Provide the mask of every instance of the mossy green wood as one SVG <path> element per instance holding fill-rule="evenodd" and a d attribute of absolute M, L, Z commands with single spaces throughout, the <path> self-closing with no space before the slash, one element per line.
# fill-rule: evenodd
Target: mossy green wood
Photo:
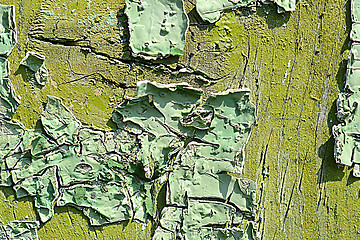
<path fill-rule="evenodd" d="M 187 81 L 194 86 L 201 86 L 205 92 L 248 86 L 252 91 L 250 98 L 257 106 L 257 122 L 247 146 L 244 173 L 247 178 L 256 180 L 258 184 L 257 193 L 260 206 L 260 232 L 264 239 L 272 239 L 355 238 L 358 233 L 359 200 L 358 196 L 359 182 L 354 179 L 347 168 L 337 168 L 332 157 L 333 142 L 329 128 L 336 121 L 334 102 L 343 86 L 347 55 L 350 21 L 349 2 L 341 0 L 317 1 L 298 1 L 294 13 L 279 14 L 273 5 L 262 6 L 253 15 L 243 9 L 233 12 L 227 11 L 215 25 L 198 25 L 193 3 L 188 1 L 185 7 L 190 16 L 190 26 L 184 53 L 177 61 L 200 75 L 183 73 L 175 75 L 139 65 L 126 64 L 130 53 L 121 39 L 126 39 L 126 30 L 122 30 L 122 11 L 115 17 L 119 9 L 124 9 L 124 1 L 70 1 L 19 1 L 15 5 L 19 35 L 19 45 L 8 58 L 12 72 L 11 79 L 18 94 L 23 98 L 15 117 L 23 122 L 26 128 L 34 128 L 49 94 L 63 97 L 65 103 L 85 126 L 111 129 L 106 124 L 116 104 L 121 102 L 124 95 L 133 96 L 135 82 L 141 80 L 156 80 L 163 83 Z M 59 237 L 63 239 L 150 239 L 149 228 L 142 231 L 141 226 L 135 223 L 110 225 L 105 227 L 90 227 L 81 213 L 73 208 L 62 207 L 58 209 L 52 219 L 39 229 L 39 239 L 53 239 Z M 0 221 L 5 224 L 15 218 L 36 220 L 31 199 L 16 200 L 12 191 L 2 187 L 0 206 Z M 27 73 L 18 67 L 27 51 L 36 51 L 46 56 L 46 63 L 51 79 L 44 88 L 39 88 L 29 81 Z M 203 84 L 201 79 L 219 80 L 215 85 Z M 164 60 L 171 70 L 175 63 Z M 2 4 L 14 4 L 14 2 L 5 0 Z M 120 29 L 115 25 L 119 21 Z"/>

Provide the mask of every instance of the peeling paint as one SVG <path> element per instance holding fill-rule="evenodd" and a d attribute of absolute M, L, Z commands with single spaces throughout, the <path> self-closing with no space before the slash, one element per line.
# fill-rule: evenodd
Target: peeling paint
<path fill-rule="evenodd" d="M 128 18 L 129 29 L 130 33 L 130 46 L 134 56 L 150 59 L 162 58 L 171 55 L 180 55 L 184 53 L 185 37 L 188 26 L 188 18 L 185 12 L 182 0 L 144 0 L 140 1 L 132 0 L 126 0 L 126 7 L 125 12 Z"/>
<path fill-rule="evenodd" d="M 246 6 L 253 2 L 253 0 L 219 0 L 215 1 L 201 0 L 197 0 L 196 3 L 196 9 L 199 14 L 204 21 L 209 21 L 207 22 L 213 23 L 219 20 L 221 16 L 223 11 L 229 9 Z"/>
<path fill-rule="evenodd" d="M 37 228 L 39 227 L 37 222 L 31 221 L 12 221 L 7 224 L 0 227 L 0 239 L 7 240 L 11 239 L 22 240 L 38 240 Z"/>
<path fill-rule="evenodd" d="M 33 72 L 33 76 L 38 84 L 44 86 L 48 80 L 48 71 L 45 66 L 44 62 L 45 60 L 45 56 L 35 52 L 27 52 L 26 56 L 24 58 L 21 62 L 20 64 L 27 67 Z"/>
<path fill-rule="evenodd" d="M 353 170 L 353 174 L 356 178 L 360 176 L 360 170 L 359 166 L 360 162 L 360 143 L 359 139 L 360 133 L 360 122 L 358 121 L 359 113 L 358 99 L 360 95 L 359 89 L 360 83 L 359 84 L 360 70 L 360 39 L 359 35 L 360 29 L 358 22 L 358 9 L 359 1 L 355 0 L 352 0 L 351 4 L 352 18 L 353 23 L 351 32 L 350 33 L 350 38 L 353 42 L 352 43 L 348 61 L 345 88 L 339 95 L 337 102 L 337 117 L 341 124 L 333 125 L 332 132 L 335 139 L 334 156 L 337 163 L 349 166 L 354 166 Z"/>
<path fill-rule="evenodd" d="M 0 3 L 0 40 L 1 38 L 0 45 L 0 55 L 4 56 L 8 56 L 17 42 L 17 37 L 15 19 L 15 6 L 11 5 L 1 5 Z"/>
<path fill-rule="evenodd" d="M 241 173 L 244 145 L 249 137 L 251 126 L 255 119 L 255 110 L 249 99 L 249 89 L 231 90 L 210 95 L 206 100 L 202 98 L 203 91 L 191 87 L 185 83 L 165 85 L 147 81 L 138 82 L 137 98 L 129 99 L 117 107 L 113 115 L 113 121 L 117 124 L 119 129 L 114 131 L 103 131 L 87 128 L 81 128 L 81 124 L 58 97 L 49 96 L 41 117 L 42 129 L 27 130 L 19 123 L 1 120 L 3 133 L 0 142 L 2 160 L 1 171 L 2 185 L 13 187 L 18 198 L 32 196 L 41 222 L 48 222 L 54 216 L 54 206 L 73 206 L 82 211 L 89 219 L 91 225 L 100 225 L 128 220 L 145 223 L 156 217 L 154 209 L 156 196 L 155 187 L 166 182 L 167 194 L 166 204 L 174 207 L 175 212 L 184 211 L 181 224 L 181 228 L 170 223 L 172 231 L 176 228 L 181 234 L 191 234 L 192 229 L 213 226 L 215 232 L 232 231 L 227 227 L 242 223 L 243 218 L 253 222 L 256 209 L 254 202 L 255 182 L 234 177 L 223 172 Z M 166 206 L 160 219 L 164 226 L 167 221 Z M 204 209 L 209 209 L 210 215 L 204 216 Z M 160 230 L 154 237 L 163 235 Z"/>
<path fill-rule="evenodd" d="M 10 79 L 8 78 L 10 74 L 10 71 L 9 62 L 6 58 L 0 57 L 0 118 L 9 119 L 13 118 L 12 117 L 15 113 L 17 108 L 20 104 L 20 100 L 16 95 L 14 88 Z M 0 7 L 1 9 L 1 4 Z"/>
<path fill-rule="evenodd" d="M 203 20 L 212 23 L 214 23 L 219 20 L 224 10 L 235 9 L 241 7 L 254 7 L 258 5 L 273 2 L 271 1 L 265 1 L 243 0 L 210 0 L 212 1 L 206 0 L 196 0 L 196 9 L 199 14 Z M 296 2 L 295 0 L 273 0 L 279 7 L 278 12 L 289 11 L 294 11 Z"/>

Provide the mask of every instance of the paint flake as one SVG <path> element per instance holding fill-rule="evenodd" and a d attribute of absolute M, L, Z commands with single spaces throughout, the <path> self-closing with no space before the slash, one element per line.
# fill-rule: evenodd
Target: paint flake
<path fill-rule="evenodd" d="M 15 6 L 11 5 L 1 5 L 0 3 L 0 55 L 5 56 L 9 56 L 14 46 L 16 45 L 17 41 L 17 37 L 15 19 Z"/>
<path fill-rule="evenodd" d="M 31 71 L 32 71 L 34 79 L 35 79 L 38 84 L 44 86 L 48 80 L 48 71 L 45 66 L 44 62 L 45 60 L 45 56 L 35 52 L 27 52 L 26 56 L 22 60 L 20 64 L 27 67 Z"/>
<path fill-rule="evenodd" d="M 360 177 L 360 142 L 359 138 L 360 134 L 360 123 L 357 119 L 359 118 L 359 112 L 358 108 L 360 95 L 359 89 L 360 85 L 359 81 L 360 75 L 360 26 L 358 22 L 359 20 L 359 1 L 351 0 L 351 6 L 352 20 L 353 22 L 350 34 L 350 38 L 353 42 L 351 46 L 351 50 L 349 56 L 347 69 L 345 89 L 339 95 L 337 102 L 337 117 L 340 123 L 340 124 L 333 126 L 332 131 L 335 140 L 334 153 L 335 161 L 340 164 L 352 167 L 353 165 L 353 175 L 356 177 Z"/>
<path fill-rule="evenodd" d="M 22 240 L 38 240 L 37 228 L 39 228 L 38 223 L 33 221 L 12 221 L 7 224 L 0 227 L 0 239 L 5 240 L 11 239 Z"/>
<path fill-rule="evenodd" d="M 132 0 L 126 0 L 126 7 L 125 12 L 128 18 L 129 29 L 130 33 L 130 46 L 134 56 L 149 59 L 162 58 L 171 55 L 180 55 L 184 53 L 185 37 L 188 26 L 188 18 L 185 12 L 182 0 L 144 0 L 140 1 Z"/>
<path fill-rule="evenodd" d="M 59 98 L 50 96 L 41 116 L 42 129 L 28 130 L 18 124 L 2 120 L 4 136 L 0 137 L 0 151 L 2 155 L 1 176 L 4 185 L 12 185 L 18 197 L 34 196 L 35 207 L 42 222 L 48 221 L 54 215 L 54 206 L 74 206 L 83 212 L 89 219 L 91 225 L 100 225 L 128 220 L 133 220 L 146 224 L 147 220 L 156 218 L 155 201 L 158 196 L 155 187 L 166 181 L 166 204 L 159 219 L 160 225 L 155 232 L 154 239 L 171 239 L 178 234 L 184 239 L 200 234 L 198 239 L 205 239 L 210 233 L 219 236 L 225 232 L 229 236 L 248 236 L 241 229 L 234 230 L 232 226 L 246 220 L 253 221 L 256 208 L 254 203 L 255 183 L 249 180 L 234 177 L 224 172 L 241 173 L 243 161 L 243 150 L 249 136 L 252 123 L 255 121 L 255 108 L 249 101 L 249 89 L 231 90 L 211 95 L 208 99 L 202 99 L 202 90 L 192 88 L 186 83 L 165 85 L 147 81 L 138 82 L 137 98 L 129 99 L 117 107 L 112 117 L 119 129 L 115 131 L 103 131 L 86 128 L 81 128 L 81 124 Z"/>

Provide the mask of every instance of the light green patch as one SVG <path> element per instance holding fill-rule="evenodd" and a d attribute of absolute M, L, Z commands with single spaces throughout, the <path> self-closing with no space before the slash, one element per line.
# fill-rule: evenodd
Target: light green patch
<path fill-rule="evenodd" d="M 45 60 L 45 56 L 35 52 L 27 52 L 26 56 L 24 58 L 21 62 L 20 64 L 27 67 L 33 72 L 33 76 L 38 84 L 44 86 L 48 80 L 48 71 L 45 66 L 44 62 Z"/>
<path fill-rule="evenodd" d="M 0 40 L 1 38 L 0 45 L 0 55 L 8 56 L 17 42 L 17 37 L 15 19 L 15 6 L 1 5 L 0 3 Z"/>
<path fill-rule="evenodd" d="M 285 11 L 295 11 L 296 4 L 296 0 L 273 0 L 275 3 Z M 278 9 L 278 12 L 281 12 L 281 10 L 279 11 Z"/>
<path fill-rule="evenodd" d="M 202 200 L 189 200 L 188 206 L 186 209 L 173 207 L 165 207 L 161 213 L 160 224 L 156 230 L 153 239 L 159 239 L 166 240 L 175 239 L 174 236 L 178 239 L 216 239 L 255 239 L 254 231 L 252 222 L 247 222 L 244 230 L 237 227 L 243 219 L 243 216 L 239 217 L 235 216 L 237 214 L 236 209 L 232 206 L 221 202 Z"/>
<path fill-rule="evenodd" d="M 168 184 L 168 196 L 167 203 L 171 205 L 182 206 L 187 206 L 187 198 L 204 199 L 217 199 L 231 202 L 237 209 L 250 214 L 254 214 L 256 208 L 254 204 L 255 190 L 255 186 L 254 182 L 244 179 L 239 179 L 227 174 L 200 173 L 189 168 L 179 167 L 170 174 Z"/>
<path fill-rule="evenodd" d="M 0 116 L 5 117 L 3 118 L 11 119 L 12 117 L 15 113 L 17 108 L 20 104 L 20 100 L 16 95 L 14 88 L 10 79 L 6 78 L 2 78 L 1 80 L 0 78 Z"/>
<path fill-rule="evenodd" d="M 7 78 L 10 74 L 9 62 L 8 61 L 6 58 L 0 57 L 0 79 L 5 78 Z"/>
<path fill-rule="evenodd" d="M 337 102 L 337 116 L 340 122 L 340 124 L 333 126 L 332 130 L 335 141 L 334 154 L 336 162 L 348 166 L 354 166 L 353 173 L 354 176 L 360 176 L 360 124 L 358 120 L 359 116 L 359 111 L 358 100 L 360 97 L 360 92 L 359 90 L 360 84 L 359 80 L 360 76 L 360 44 L 356 43 L 360 40 L 359 34 L 360 28 L 358 23 L 353 23 L 352 30 L 350 36 L 354 43 L 352 44 L 348 62 L 348 67 L 346 77 L 346 85 L 344 91 L 340 93 Z"/>
<path fill-rule="evenodd" d="M 41 121 L 45 131 L 54 139 L 58 144 L 62 144 L 68 142 L 73 143 L 75 135 L 78 131 L 81 125 L 81 124 L 75 117 L 69 109 L 63 105 L 61 99 L 53 96 L 48 96 L 48 101 L 44 111 L 41 115 Z"/>
<path fill-rule="evenodd" d="M 351 0 L 351 16 L 352 22 L 360 22 L 360 2 L 357 0 Z"/>
<path fill-rule="evenodd" d="M 14 164 L 13 161 L 17 161 L 17 159 L 12 157 L 14 152 L 21 142 L 21 139 L 24 133 L 24 128 L 21 124 L 2 119 L 0 117 L 0 176 L 0 186 L 11 186 L 12 182 L 11 181 L 10 172 L 8 169 L 9 167 L 13 167 Z M 7 164 L 5 161 L 7 157 L 9 159 Z"/>
<path fill-rule="evenodd" d="M 37 222 L 31 221 L 12 221 L 7 224 L 0 227 L 0 239 L 7 240 L 13 239 L 20 240 L 38 240 L 37 228 L 39 227 Z"/>
<path fill-rule="evenodd" d="M 40 218 L 41 222 L 46 222 L 51 219 L 54 215 L 54 205 L 56 200 L 59 196 L 59 191 L 58 181 L 56 177 L 57 166 L 45 169 L 45 172 L 40 176 L 35 176 L 31 178 L 28 178 L 16 185 L 14 187 L 17 197 L 20 198 L 26 196 L 30 196 L 34 197 L 35 208 L 36 208 Z"/>
<path fill-rule="evenodd" d="M 360 40 L 360 23 L 353 23 L 352 25 L 352 29 L 350 33 L 350 38 L 352 41 L 359 42 Z"/>
<path fill-rule="evenodd" d="M 199 14 L 204 21 L 209 21 L 207 22 L 213 23 L 219 20 L 224 10 L 233 8 L 246 6 L 253 2 L 253 0 L 210 0 L 212 1 L 206 0 L 197 0 L 196 3 L 196 9 Z"/>
<path fill-rule="evenodd" d="M 203 20 L 212 23 L 214 23 L 219 20 L 224 10 L 235 9 L 240 7 L 244 7 L 257 6 L 258 4 L 262 4 L 263 1 L 245 0 L 196 0 L 196 9 L 199 14 Z M 296 2 L 295 0 L 271 0 L 279 6 L 278 12 L 289 11 L 294 11 Z M 271 1 L 265 1 L 265 3 L 269 3 Z"/>
<path fill-rule="evenodd" d="M 185 40 L 185 36 L 188 26 L 188 19 L 184 9 L 183 2 L 182 0 L 144 0 L 140 1 L 132 0 L 126 0 L 126 7 L 125 12 L 128 18 L 129 29 L 130 33 L 130 46 L 134 56 L 150 59 L 162 58 L 171 55 L 180 55 L 184 53 Z"/>
<path fill-rule="evenodd" d="M 198 239 L 202 240 L 209 239 L 230 240 L 251 240 L 255 239 L 254 234 L 254 230 L 251 222 L 246 228 L 247 229 L 243 230 L 236 228 L 214 229 L 209 227 L 198 229 L 195 228 L 185 233 L 185 239 Z"/>

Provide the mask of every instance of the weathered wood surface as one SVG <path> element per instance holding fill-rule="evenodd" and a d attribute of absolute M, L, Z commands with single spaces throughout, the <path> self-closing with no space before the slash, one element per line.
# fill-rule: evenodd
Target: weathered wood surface
<path fill-rule="evenodd" d="M 333 141 L 330 128 L 337 122 L 335 115 L 337 94 L 344 88 L 344 76 L 349 46 L 350 16 L 350 2 L 342 0 L 298 0 L 295 13 L 278 14 L 274 5 L 265 6 L 253 12 L 245 8 L 225 13 L 218 23 L 213 25 L 202 22 L 194 9 L 194 1 L 185 1 L 191 24 L 187 37 L 184 56 L 156 62 L 135 62 L 128 56 L 126 20 L 123 14 L 124 2 L 119 1 L 3 0 L 1 4 L 15 4 L 19 43 L 9 57 L 12 73 L 11 77 L 17 93 L 23 98 L 16 117 L 28 127 L 35 127 L 47 95 L 60 96 L 84 125 L 109 130 L 108 121 L 116 103 L 120 103 L 124 96 L 133 96 L 135 81 L 150 80 L 164 83 L 186 81 L 209 92 L 248 86 L 252 91 L 251 101 L 257 106 L 257 121 L 247 146 L 244 176 L 257 182 L 259 232 L 263 239 L 357 239 L 360 213 L 359 183 L 350 173 L 350 169 L 337 167 L 333 158 Z M 89 227 L 85 218 L 73 208 L 57 208 L 55 217 L 39 229 L 39 239 L 150 239 L 149 229 L 142 230 L 139 224 L 115 224 L 103 227 Z M 0 223 L 6 223 L 12 220 L 36 220 L 31 199 L 16 200 L 10 189 L 2 188 L 0 195 Z M 24 69 L 19 68 L 20 61 L 29 50 L 44 53 L 51 80 L 44 88 L 37 88 L 27 77 Z M 193 74 L 176 74 L 176 63 L 195 70 Z"/>

